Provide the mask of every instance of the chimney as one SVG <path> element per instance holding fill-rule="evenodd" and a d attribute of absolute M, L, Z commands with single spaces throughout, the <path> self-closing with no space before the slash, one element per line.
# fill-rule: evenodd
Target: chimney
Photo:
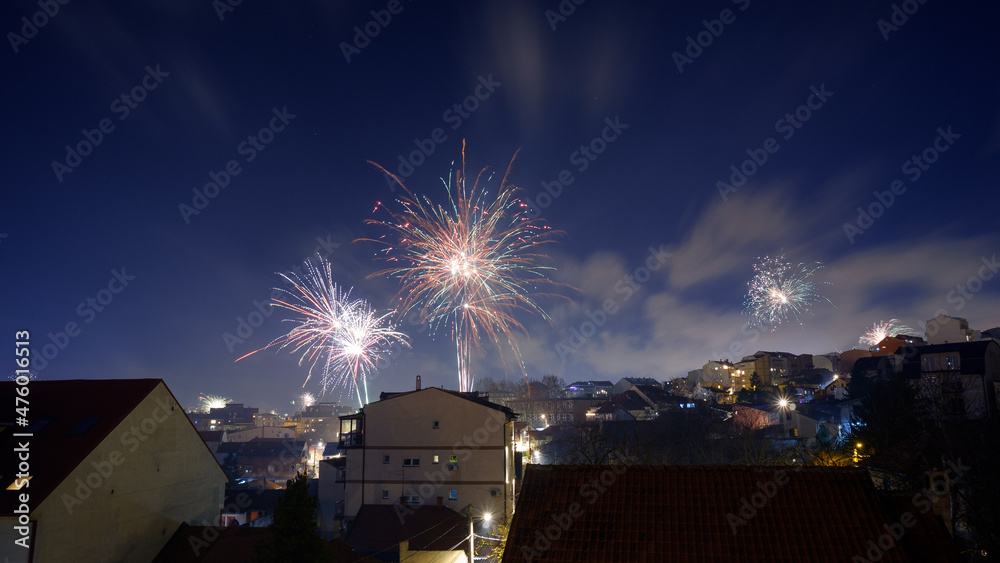
<path fill-rule="evenodd" d="M 416 377 L 416 389 L 417 391 L 421 390 L 421 377 L 422 376 L 418 375 Z"/>

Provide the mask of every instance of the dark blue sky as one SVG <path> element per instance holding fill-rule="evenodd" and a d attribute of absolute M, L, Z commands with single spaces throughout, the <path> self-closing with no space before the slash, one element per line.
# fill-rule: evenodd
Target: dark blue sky
<path fill-rule="evenodd" d="M 40 378 L 162 377 L 183 403 L 194 404 L 202 392 L 285 412 L 302 387 L 306 373 L 289 354 L 267 351 L 235 364 L 233 360 L 282 334 L 284 311 L 255 315 L 279 277 L 319 248 L 333 261 L 337 280 L 384 309 L 398 286 L 391 280 L 368 279 L 377 247 L 355 239 L 383 234 L 362 222 L 394 194 L 369 159 L 394 170 L 420 145 L 434 149 L 405 179 L 411 190 L 443 199 L 442 183 L 466 138 L 468 168 L 504 167 L 519 149 L 511 178 L 564 236 L 552 252 L 555 279 L 580 288 L 565 300 L 543 301 L 553 323 L 525 317 L 531 336 L 520 340 L 529 376 L 554 373 L 568 380 L 639 375 L 668 379 L 721 356 L 733 359 L 761 348 L 816 354 L 853 347 L 866 326 L 894 316 L 915 327 L 940 312 L 968 318 L 976 329 L 1000 325 L 1000 281 L 989 267 L 1000 246 L 997 215 L 1000 115 L 995 6 L 974 2 L 902 2 L 893 27 L 893 2 L 584 2 L 560 22 L 558 2 L 399 3 L 387 24 L 370 23 L 390 2 L 265 4 L 245 1 L 219 17 L 212 2 L 68 3 L 47 17 L 36 2 L 6 2 L 0 14 L 7 40 L 4 56 L 3 206 L 0 210 L 0 335 L 28 328 L 37 354 L 53 339 Z M 742 302 L 755 257 L 783 252 L 791 262 L 823 262 L 815 277 L 825 298 L 797 323 L 769 332 L 745 331 Z M 454 353 L 446 334 L 433 337 L 404 325 L 414 348 L 391 359 L 370 383 L 373 391 L 408 388 L 418 372 L 426 385 L 456 386 Z M 194 193 L 229 165 L 235 171 L 219 194 L 203 201 Z M 474 371 L 503 378 L 505 370 L 488 343 Z M 379 33 L 345 59 L 344 48 L 365 25 Z M 244 342 L 225 341 L 251 315 L 261 323 Z M 535 199 L 564 170 L 565 186 L 554 199 Z M 653 247 L 656 272 L 641 272 Z M 615 311 L 593 324 L 609 298 Z M 880 216 L 859 222 L 859 206 Z M 625 292 L 627 276 L 646 281 Z M 67 156 L 67 145 L 89 154 Z"/>

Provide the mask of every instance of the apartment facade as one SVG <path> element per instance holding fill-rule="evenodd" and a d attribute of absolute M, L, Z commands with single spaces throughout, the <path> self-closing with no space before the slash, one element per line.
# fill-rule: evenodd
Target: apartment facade
<path fill-rule="evenodd" d="M 343 475 L 345 520 L 350 523 L 363 505 L 395 505 L 402 516 L 419 506 L 444 506 L 459 511 L 470 506 L 475 514 L 488 512 L 496 517 L 513 512 L 517 455 L 514 449 L 514 423 L 517 415 L 509 408 L 490 402 L 477 393 L 465 393 L 439 388 L 420 389 L 418 378 L 417 390 L 403 393 L 383 393 L 379 401 L 368 404 L 356 414 L 341 417 L 340 446 L 346 459 Z"/>

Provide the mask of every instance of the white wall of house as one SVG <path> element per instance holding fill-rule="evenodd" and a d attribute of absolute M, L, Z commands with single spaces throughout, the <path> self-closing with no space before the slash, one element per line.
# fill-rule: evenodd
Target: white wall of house
<path fill-rule="evenodd" d="M 148 562 L 157 554 L 183 521 L 193 524 L 216 524 L 222 507 L 227 477 L 162 381 L 33 512 L 32 518 L 37 521 L 34 563 L 89 562 Z"/>

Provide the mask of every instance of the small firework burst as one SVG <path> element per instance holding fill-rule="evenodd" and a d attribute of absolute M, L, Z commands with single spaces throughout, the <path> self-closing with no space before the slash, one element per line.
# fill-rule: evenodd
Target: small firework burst
<path fill-rule="evenodd" d="M 208 413 L 211 409 L 224 407 L 228 404 L 234 402 L 231 398 L 215 395 L 202 395 L 199 397 L 201 412 Z"/>
<path fill-rule="evenodd" d="M 868 329 L 859 339 L 860 344 L 868 347 L 875 346 L 880 342 L 886 338 L 900 335 L 914 333 L 914 329 L 905 325 L 898 319 L 891 319 L 888 321 L 880 321 Z"/>
<path fill-rule="evenodd" d="M 812 265 L 790 263 L 786 261 L 784 255 L 759 258 L 754 265 L 755 276 L 748 282 L 749 291 L 745 301 L 745 313 L 749 315 L 751 324 L 757 326 L 774 330 L 781 324 L 791 321 L 797 321 L 818 301 L 827 300 L 818 293 L 816 286 L 810 279 L 817 270 L 823 267 L 819 262 Z"/>
<path fill-rule="evenodd" d="M 303 409 L 307 409 L 315 405 L 317 401 L 315 396 L 309 392 L 304 392 L 299 399 L 299 404 Z"/>

